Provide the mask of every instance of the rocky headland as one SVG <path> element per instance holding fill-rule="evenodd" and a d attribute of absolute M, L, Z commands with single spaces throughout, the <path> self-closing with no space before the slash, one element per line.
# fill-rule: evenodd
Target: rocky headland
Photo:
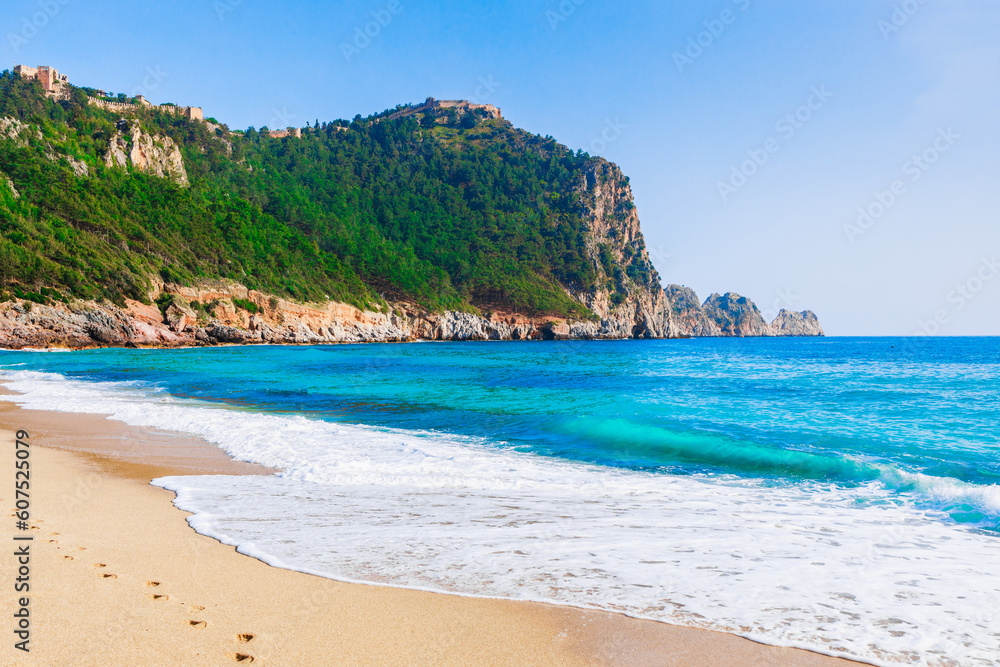
<path fill-rule="evenodd" d="M 26 284 L 9 281 L 5 302 L 0 303 L 0 347 L 15 349 L 56 347 L 83 348 L 106 346 L 188 346 L 226 344 L 302 344 L 438 340 L 467 341 L 779 336 L 820 336 L 824 333 L 814 313 L 782 311 L 768 324 L 752 301 L 735 293 L 714 294 L 702 303 L 692 289 L 675 285 L 663 287 L 646 248 L 629 181 L 618 166 L 601 158 L 587 158 L 573 176 L 566 201 L 579 202 L 586 261 L 596 278 L 579 287 L 571 281 L 556 286 L 586 314 L 573 318 L 523 313 L 485 298 L 468 301 L 466 309 L 435 312 L 410 301 L 388 298 L 374 311 L 339 302 L 303 303 L 249 288 L 231 279 L 205 279 L 196 284 L 175 284 L 151 274 L 149 291 L 141 300 L 89 301 L 70 298 L 61 290 L 46 291 L 44 283 Z M 191 185 L 182 147 L 168 136 L 147 130 L 134 118 L 121 117 L 105 139 L 101 169 L 133 171 L 168 180 L 185 190 Z M 67 148 L 58 136 L 11 117 L 0 117 L 0 141 L 21 150 L 35 144 L 44 163 L 68 163 L 75 179 L 95 179 L 101 175 Z M 0 171 L 0 196 L 21 197 L 16 183 Z M 231 155 L 233 148 L 216 125 L 212 127 Z M 115 252 L 129 252 L 129 244 L 121 242 Z"/>

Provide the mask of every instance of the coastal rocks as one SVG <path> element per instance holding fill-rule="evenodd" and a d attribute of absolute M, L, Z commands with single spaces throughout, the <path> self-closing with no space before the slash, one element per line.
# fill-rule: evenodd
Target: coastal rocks
<path fill-rule="evenodd" d="M 694 337 L 715 337 L 723 335 L 719 325 L 708 317 L 699 300 L 696 293 L 690 288 L 676 285 L 668 285 L 665 289 L 666 295 L 671 304 L 673 321 L 683 336 Z"/>
<path fill-rule="evenodd" d="M 196 322 L 197 316 L 195 312 L 189 308 L 179 303 L 175 300 L 167 308 L 164 315 L 166 323 L 173 332 L 183 332 L 188 325 Z"/>
<path fill-rule="evenodd" d="M 438 317 L 431 335 L 433 340 L 467 341 L 476 340 L 489 340 L 490 336 L 488 332 L 483 319 L 471 314 L 458 312 L 446 312 Z"/>
<path fill-rule="evenodd" d="M 243 343 L 247 341 L 248 337 L 245 331 L 237 328 L 223 325 L 215 324 L 203 329 L 209 338 L 222 343 Z"/>
<path fill-rule="evenodd" d="M 751 337 L 765 336 L 769 334 L 768 327 L 755 304 L 747 298 L 728 291 L 725 295 L 714 294 L 709 297 L 703 305 L 706 316 L 717 324 L 724 336 Z"/>
<path fill-rule="evenodd" d="M 530 338 L 537 332 L 537 326 L 512 318 L 508 319 L 480 316 L 468 313 L 449 311 L 438 316 L 433 320 L 429 329 L 421 332 L 422 336 L 434 340 L 467 341 L 508 340 L 522 340 Z"/>
<path fill-rule="evenodd" d="M 27 302 L 15 302 L 0 304 L 0 346 L 11 349 L 60 346 L 71 347 L 91 347 L 97 345 L 124 345 L 134 333 L 125 317 L 112 310 L 81 308 L 71 308 L 63 304 L 49 306 Z"/>
<path fill-rule="evenodd" d="M 221 281 L 194 288 L 155 283 L 146 303 L 128 300 L 124 306 L 90 302 L 40 304 L 24 302 L 0 303 L 0 348 L 47 347 L 149 346 L 166 347 L 232 344 L 312 344 L 415 341 L 601 340 L 660 337 L 664 330 L 670 336 L 719 331 L 718 335 L 823 335 L 816 316 L 808 310 L 800 313 L 782 312 L 772 325 L 764 327 L 758 311 L 751 301 L 737 295 L 711 296 L 700 315 L 696 312 L 697 297 L 686 287 L 620 303 L 608 317 L 577 320 L 527 316 L 506 312 L 488 312 L 482 315 L 465 312 L 430 313 L 413 303 L 395 303 L 389 312 L 365 311 L 345 303 L 299 304 L 246 288 L 238 283 Z M 163 295 L 169 296 L 162 311 L 151 300 L 164 304 Z M 664 311 L 673 314 L 677 322 L 663 316 Z M 693 322 L 698 326 L 685 330 Z"/>
<path fill-rule="evenodd" d="M 782 309 L 769 326 L 769 335 L 776 336 L 812 337 L 825 335 L 817 317 L 813 311 L 808 310 L 799 312 L 789 311 Z"/>
<path fill-rule="evenodd" d="M 84 330 L 95 342 L 113 345 L 121 345 L 132 341 L 136 336 L 134 328 L 117 313 L 98 310 L 91 310 L 84 314 L 85 319 Z"/>
<path fill-rule="evenodd" d="M 137 121 L 122 119 L 118 124 L 118 130 L 111 139 L 105 157 L 105 165 L 110 168 L 124 168 L 130 164 L 139 171 L 164 178 L 169 178 L 182 187 L 189 186 L 189 181 L 179 148 L 171 138 L 160 135 L 151 135 L 144 132 Z"/>

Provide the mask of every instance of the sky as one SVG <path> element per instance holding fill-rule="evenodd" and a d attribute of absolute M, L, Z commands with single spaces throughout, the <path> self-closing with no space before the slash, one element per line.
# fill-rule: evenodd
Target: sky
<path fill-rule="evenodd" d="M 714 292 L 736 292 L 752 298 L 768 319 L 781 308 L 816 311 L 828 335 L 1000 335 L 1000 4 L 994 0 L 713 0 L 701 2 L 572 0 L 438 1 L 175 0 L 169 3 L 84 0 L 5 0 L 0 29 L 1 70 L 19 64 L 55 66 L 75 84 L 197 107 L 233 128 L 296 126 L 368 114 L 430 97 L 495 104 L 514 125 L 614 161 L 630 178 L 647 246 L 664 283 L 688 285 L 704 299 Z"/>

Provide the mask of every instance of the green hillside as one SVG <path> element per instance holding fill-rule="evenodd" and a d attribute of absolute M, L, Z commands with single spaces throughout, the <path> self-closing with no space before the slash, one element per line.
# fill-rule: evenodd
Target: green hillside
<path fill-rule="evenodd" d="M 318 124 L 303 130 L 303 136 L 276 139 L 253 129 L 232 133 L 225 127 L 144 109 L 134 116 L 148 134 L 168 136 L 180 146 L 191 187 L 137 171 L 105 167 L 105 156 L 121 115 L 87 104 L 86 91 L 73 88 L 70 101 L 46 100 L 39 85 L 6 72 L 0 74 L 0 119 L 8 117 L 41 128 L 41 137 L 23 131 L 16 140 L 0 134 L 0 286 L 4 297 L 104 299 L 121 304 L 125 297 L 145 301 L 152 276 L 187 285 L 209 278 L 229 278 L 254 288 L 309 302 L 329 298 L 378 309 L 388 300 L 409 299 L 433 310 L 507 307 L 527 313 L 587 317 L 591 314 L 567 296 L 562 286 L 591 289 L 600 278 L 586 251 L 587 228 L 579 189 L 590 157 L 512 127 L 507 121 L 472 114 L 387 120 L 388 114 Z M 77 177 L 66 155 L 87 164 L 89 175 Z M 8 177 L 19 196 L 4 183 Z"/>

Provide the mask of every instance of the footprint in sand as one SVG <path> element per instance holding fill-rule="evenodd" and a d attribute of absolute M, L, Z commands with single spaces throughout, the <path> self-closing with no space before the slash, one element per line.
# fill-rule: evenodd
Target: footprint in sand
<path fill-rule="evenodd" d="M 203 621 L 189 620 L 189 625 L 201 629 L 207 627 L 207 622 Z"/>
<path fill-rule="evenodd" d="M 148 597 L 153 600 L 161 600 L 165 601 L 170 599 L 167 595 L 157 594 L 147 594 Z"/>
<path fill-rule="evenodd" d="M 107 567 L 106 564 L 102 563 L 95 563 L 94 566 L 96 568 L 103 568 Z"/>
<path fill-rule="evenodd" d="M 189 608 L 191 612 L 201 611 L 206 610 L 204 606 L 197 605 L 193 605 Z"/>
<path fill-rule="evenodd" d="M 161 582 L 155 581 L 147 581 L 146 584 L 147 587 L 159 587 L 161 584 Z"/>
<path fill-rule="evenodd" d="M 68 555 L 64 555 L 63 558 L 69 560 L 74 560 L 74 558 L 73 557 Z"/>
<path fill-rule="evenodd" d="M 115 574 L 114 574 L 107 573 L 102 575 L 103 578 L 108 579 L 117 579 L 117 575 Z"/>
<path fill-rule="evenodd" d="M 254 639 L 255 635 L 247 633 L 236 634 L 236 640 L 242 643 L 247 643 Z"/>
<path fill-rule="evenodd" d="M 240 653 L 236 653 L 231 657 L 237 662 L 247 664 L 252 663 L 254 660 L 253 656 L 246 654 Z"/>

